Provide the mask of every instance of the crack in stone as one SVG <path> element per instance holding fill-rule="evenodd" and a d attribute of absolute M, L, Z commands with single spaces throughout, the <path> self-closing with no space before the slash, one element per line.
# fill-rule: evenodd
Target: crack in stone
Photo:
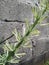
<path fill-rule="evenodd" d="M 0 18 L 1 21 L 6 22 L 14 22 L 25 23 L 25 21 L 17 20 L 11 20 L 3 19 L 5 20 L 1 19 Z"/>
<path fill-rule="evenodd" d="M 3 19 L 5 20 L 1 19 L 0 20 L 0 21 L 5 22 L 14 22 L 25 23 L 25 21 L 15 20 L 11 20 Z M 0 44 L 4 43 L 5 41 L 13 37 L 15 35 L 13 34 L 11 35 L 7 38 L 0 42 Z"/>
<path fill-rule="evenodd" d="M 14 35 L 13 33 L 12 35 L 0 42 L 0 44 L 4 43 L 5 41 L 13 37 Z"/>

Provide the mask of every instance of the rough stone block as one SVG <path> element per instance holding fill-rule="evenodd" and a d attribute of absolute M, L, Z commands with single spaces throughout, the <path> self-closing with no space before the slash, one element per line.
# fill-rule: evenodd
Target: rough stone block
<path fill-rule="evenodd" d="M 13 0 L 15 1 L 11 0 L 0 0 L 0 19 L 15 20 L 19 20 L 24 21 L 26 17 L 28 19 L 30 20 L 28 21 L 33 21 L 33 17 L 32 10 L 30 5 L 26 4 L 27 0 L 26 1 L 22 0 Z M 29 1 L 30 0 L 28 0 L 28 1 Z"/>
<path fill-rule="evenodd" d="M 48 41 L 49 37 L 46 38 L 41 38 L 40 40 L 40 37 L 37 41 L 36 39 L 36 47 L 34 49 L 34 54 L 37 56 L 43 53 L 44 53 L 44 52 L 49 50 L 49 43 L 48 45 L 49 41 L 49 39 Z"/>

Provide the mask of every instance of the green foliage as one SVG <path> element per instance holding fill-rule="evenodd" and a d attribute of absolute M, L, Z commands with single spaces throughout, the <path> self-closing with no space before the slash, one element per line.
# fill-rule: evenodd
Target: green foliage
<path fill-rule="evenodd" d="M 49 61 L 48 61 L 43 65 L 49 65 Z"/>
<path fill-rule="evenodd" d="M 11 45 L 7 40 L 6 42 L 3 46 L 2 48 L 4 49 L 4 54 L 1 55 L 0 53 L 0 65 L 6 65 L 8 62 L 13 63 L 17 63 L 21 60 L 18 60 L 23 56 L 27 54 L 25 53 L 17 53 L 17 52 L 21 46 L 26 47 L 24 48 L 29 47 L 30 48 L 32 46 L 28 45 L 28 43 L 29 37 L 33 35 L 39 35 L 40 31 L 36 29 L 35 30 L 36 25 L 40 23 L 46 18 L 47 18 L 47 15 L 45 15 L 45 12 L 46 14 L 49 9 L 49 1 L 47 0 L 40 0 L 39 6 L 37 3 L 38 6 L 37 7 L 35 3 L 35 5 L 32 9 L 32 10 L 34 17 L 34 23 L 33 24 L 29 24 L 28 20 L 26 18 L 26 24 L 25 22 L 26 26 L 26 31 L 24 35 L 23 36 L 22 38 L 19 32 L 18 33 L 16 29 L 11 33 L 13 33 L 15 37 L 17 42 L 14 44 L 11 43 Z"/>
<path fill-rule="evenodd" d="M 47 24 L 40 24 L 40 26 L 45 26 L 49 25 L 49 23 L 45 23 Z"/>
<path fill-rule="evenodd" d="M 15 37 L 18 42 L 21 40 L 21 36 L 19 32 L 18 33 L 16 29 L 13 29 L 15 30 L 11 33 L 13 33 Z"/>

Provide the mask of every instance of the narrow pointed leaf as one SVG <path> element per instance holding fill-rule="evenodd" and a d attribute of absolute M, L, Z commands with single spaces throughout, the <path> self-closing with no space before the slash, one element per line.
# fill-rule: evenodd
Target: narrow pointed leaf
<path fill-rule="evenodd" d="M 27 54 L 25 53 L 19 53 L 17 54 L 14 55 L 18 58 L 22 58 L 21 57 Z"/>
<path fill-rule="evenodd" d="M 38 14 L 37 11 L 36 7 L 33 7 L 32 10 L 35 20 L 36 19 Z"/>
<path fill-rule="evenodd" d="M 12 32 L 15 36 L 17 41 L 19 42 L 21 40 L 21 36 L 19 32 L 18 33 L 16 29 L 15 28 L 13 32 Z"/>
<path fill-rule="evenodd" d="M 28 19 L 25 19 L 26 29 L 26 30 L 29 29 L 30 25 Z"/>
<path fill-rule="evenodd" d="M 12 49 L 10 44 L 9 44 L 7 40 L 5 45 L 4 43 L 3 49 L 4 47 L 4 50 L 11 51 L 13 51 L 13 49 Z"/>
<path fill-rule="evenodd" d="M 46 16 L 42 16 L 38 22 L 39 23 L 40 23 L 46 19 L 48 17 Z"/>
<path fill-rule="evenodd" d="M 40 24 L 40 26 L 45 26 L 49 25 L 49 23 L 44 23 L 46 24 Z"/>
<path fill-rule="evenodd" d="M 31 34 L 34 35 L 39 35 L 40 31 L 36 29 L 32 31 Z"/>
<path fill-rule="evenodd" d="M 11 59 L 10 61 L 7 62 L 14 63 L 19 63 L 20 60 L 18 60 L 14 58 L 15 59 Z"/>
<path fill-rule="evenodd" d="M 26 46 L 22 46 L 25 48 L 32 48 L 32 45 L 28 45 Z"/>

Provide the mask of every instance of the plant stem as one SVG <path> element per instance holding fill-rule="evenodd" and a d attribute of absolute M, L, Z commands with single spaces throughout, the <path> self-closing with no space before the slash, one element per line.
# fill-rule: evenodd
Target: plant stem
<path fill-rule="evenodd" d="M 31 30 L 30 28 L 26 34 L 22 39 L 16 46 L 14 50 L 14 53 L 20 46 L 21 45 L 22 45 L 24 40 L 25 40 L 28 35 L 32 32 L 32 28 L 33 30 L 34 28 L 37 24 L 40 18 L 38 18 L 34 23 L 33 25 L 32 23 Z"/>

